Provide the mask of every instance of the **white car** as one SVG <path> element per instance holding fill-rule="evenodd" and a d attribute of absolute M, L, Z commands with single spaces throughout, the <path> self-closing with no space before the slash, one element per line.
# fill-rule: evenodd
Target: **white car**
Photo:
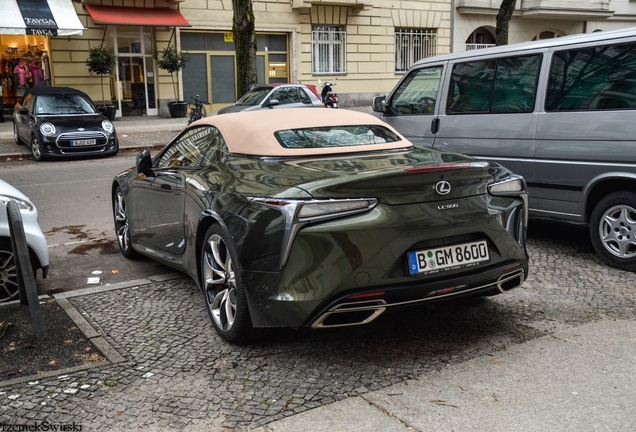
<path fill-rule="evenodd" d="M 46 278 L 49 266 L 49 258 L 47 242 L 38 223 L 38 214 L 35 206 L 24 194 L 4 181 L 0 180 L 0 225 L 0 302 L 4 302 L 18 298 L 17 272 L 14 261 L 14 255 L 12 250 L 6 205 L 11 200 L 15 200 L 20 209 L 26 238 L 29 248 L 31 263 L 34 273 L 41 269 L 42 278 Z"/>

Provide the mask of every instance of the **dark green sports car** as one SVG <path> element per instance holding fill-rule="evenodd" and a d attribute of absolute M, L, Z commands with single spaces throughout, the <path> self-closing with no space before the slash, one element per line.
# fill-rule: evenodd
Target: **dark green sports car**
<path fill-rule="evenodd" d="M 131 259 L 140 253 L 189 274 L 200 286 L 214 326 L 221 338 L 234 343 L 252 341 L 263 327 L 302 326 L 317 328 L 369 323 L 390 307 L 410 306 L 469 295 L 502 293 L 523 283 L 529 267 L 525 243 L 527 216 L 527 194 L 524 180 L 501 166 L 459 154 L 415 147 L 384 122 L 370 115 L 344 110 L 317 110 L 289 109 L 284 112 L 272 110 L 212 116 L 191 124 L 152 159 L 146 149 L 138 155 L 136 166 L 114 177 L 112 191 L 115 228 L 122 253 Z"/>

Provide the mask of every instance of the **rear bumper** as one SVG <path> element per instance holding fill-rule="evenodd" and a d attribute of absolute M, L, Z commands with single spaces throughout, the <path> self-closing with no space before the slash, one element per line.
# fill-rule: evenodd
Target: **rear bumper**
<path fill-rule="evenodd" d="M 242 271 L 253 324 L 258 327 L 297 326 L 321 327 L 362 324 L 375 318 L 387 308 L 403 306 L 489 292 L 498 293 L 521 285 L 527 276 L 528 266 L 525 242 L 524 202 L 520 199 L 500 198 L 495 206 L 482 195 L 461 201 L 462 213 L 440 211 L 437 205 L 423 204 L 395 206 L 380 205 L 366 213 L 305 227 L 298 232 L 293 242 L 288 262 L 280 272 Z M 478 240 L 487 240 L 490 261 L 477 266 L 451 269 L 439 273 L 409 275 L 406 253 L 433 247 L 466 243 Z M 350 317 L 348 323 L 339 320 L 346 315 Z"/>

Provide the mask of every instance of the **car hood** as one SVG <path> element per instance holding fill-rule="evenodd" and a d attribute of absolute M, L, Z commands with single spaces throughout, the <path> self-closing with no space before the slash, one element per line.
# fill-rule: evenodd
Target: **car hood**
<path fill-rule="evenodd" d="M 75 129 L 80 128 L 95 128 L 102 129 L 102 121 L 107 120 L 102 114 L 89 114 L 89 115 L 57 116 L 53 115 L 39 116 L 40 123 L 49 122 L 57 127 L 64 128 L 71 128 Z"/>

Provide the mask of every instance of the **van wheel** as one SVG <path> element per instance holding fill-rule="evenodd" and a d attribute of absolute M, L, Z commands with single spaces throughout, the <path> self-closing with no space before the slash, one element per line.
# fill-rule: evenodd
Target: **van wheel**
<path fill-rule="evenodd" d="M 592 242 L 596 251 L 606 262 L 615 267 L 629 271 L 636 271 L 636 193 L 622 191 L 611 194 L 602 199 L 593 210 L 590 222 L 590 233 Z"/>

